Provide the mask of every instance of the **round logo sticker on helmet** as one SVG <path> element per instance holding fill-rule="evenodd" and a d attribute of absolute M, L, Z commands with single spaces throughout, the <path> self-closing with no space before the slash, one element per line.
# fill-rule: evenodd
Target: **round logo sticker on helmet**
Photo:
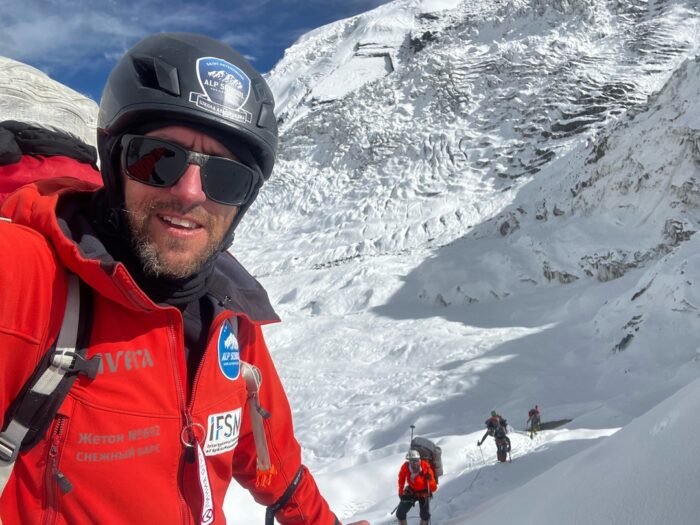
<path fill-rule="evenodd" d="M 240 351 L 238 341 L 231 323 L 227 319 L 221 328 L 218 340 L 218 360 L 220 369 L 223 375 L 230 380 L 234 380 L 238 378 L 240 373 Z"/>
<path fill-rule="evenodd" d="M 224 118 L 237 122 L 248 123 L 252 122 L 252 114 L 242 108 L 250 96 L 251 84 L 250 78 L 239 68 L 225 60 L 213 57 L 198 58 L 196 64 L 197 74 L 203 93 L 190 92 L 189 101 L 200 108 L 219 115 Z"/>

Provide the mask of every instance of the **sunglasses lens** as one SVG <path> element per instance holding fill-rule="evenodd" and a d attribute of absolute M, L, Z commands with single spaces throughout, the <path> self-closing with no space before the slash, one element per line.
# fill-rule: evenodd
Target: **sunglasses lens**
<path fill-rule="evenodd" d="M 146 137 L 132 137 L 126 147 L 124 162 L 124 167 L 130 177 L 146 184 L 161 187 L 168 187 L 174 185 L 184 173 L 187 166 L 187 155 L 184 150 L 163 141 Z"/>
<path fill-rule="evenodd" d="M 142 136 L 125 136 L 123 165 L 129 177 L 145 184 L 158 187 L 170 187 L 176 184 L 186 171 L 188 164 L 188 152 L 179 146 L 163 140 Z M 234 160 L 213 156 L 204 156 L 208 157 L 200 168 L 204 193 L 210 200 L 227 205 L 243 205 L 249 196 L 258 176 L 254 170 Z"/>
<path fill-rule="evenodd" d="M 229 205 L 241 205 L 245 203 L 256 179 L 256 173 L 248 167 L 236 161 L 222 158 L 212 157 L 207 162 L 202 170 L 204 190 L 208 198 L 216 202 Z"/>

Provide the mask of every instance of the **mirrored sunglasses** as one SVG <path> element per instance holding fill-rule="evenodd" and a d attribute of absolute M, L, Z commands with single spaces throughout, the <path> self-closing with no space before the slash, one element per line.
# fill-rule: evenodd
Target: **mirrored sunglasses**
<path fill-rule="evenodd" d="M 151 186 L 165 188 L 174 186 L 185 173 L 190 164 L 199 165 L 203 192 L 210 200 L 224 205 L 239 206 L 246 203 L 259 182 L 259 174 L 248 166 L 231 159 L 190 151 L 177 144 L 159 138 L 137 135 L 126 134 L 121 138 L 122 154 L 122 167 L 131 179 Z"/>

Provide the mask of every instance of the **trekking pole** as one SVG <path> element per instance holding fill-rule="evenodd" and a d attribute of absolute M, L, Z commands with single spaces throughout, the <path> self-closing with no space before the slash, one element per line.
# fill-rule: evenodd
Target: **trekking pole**
<path fill-rule="evenodd" d="M 412 443 L 414 433 L 415 425 L 411 424 L 413 425 L 410 425 L 411 431 L 411 441 Z"/>
<path fill-rule="evenodd" d="M 431 506 L 432 495 L 429 484 L 430 483 L 430 479 L 427 480 L 428 490 L 428 501 L 427 499 L 428 511 L 430 512 L 432 505 Z M 429 518 L 428 525 L 431 525 L 432 521 L 432 514 L 431 512 L 431 517 Z"/>
<path fill-rule="evenodd" d="M 483 454 L 483 450 L 482 452 L 481 447 L 479 447 L 482 457 L 482 464 L 477 471 L 476 475 L 475 476 L 472 480 L 470 484 L 468 485 L 467 490 L 471 489 L 471 488 L 476 480 L 478 478 L 481 471 L 486 464 L 484 455 Z"/>

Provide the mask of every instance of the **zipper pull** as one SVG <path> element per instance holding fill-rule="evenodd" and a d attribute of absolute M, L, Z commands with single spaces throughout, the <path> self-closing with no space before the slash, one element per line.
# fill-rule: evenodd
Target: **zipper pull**
<path fill-rule="evenodd" d="M 187 463 L 192 464 L 196 462 L 195 446 L 198 445 L 197 429 L 198 428 L 203 440 L 206 435 L 206 431 L 202 425 L 198 423 L 193 423 L 191 415 L 187 409 L 184 413 L 185 425 L 181 433 L 181 441 L 185 448 L 185 459 Z"/>
<path fill-rule="evenodd" d="M 63 494 L 67 494 L 73 490 L 73 485 L 63 473 L 59 471 L 56 471 L 55 476 L 59 487 Z"/>
<path fill-rule="evenodd" d="M 195 451 L 193 447 L 187 447 L 185 450 L 185 459 L 188 464 L 192 464 L 194 463 L 196 458 L 195 455 Z"/>

